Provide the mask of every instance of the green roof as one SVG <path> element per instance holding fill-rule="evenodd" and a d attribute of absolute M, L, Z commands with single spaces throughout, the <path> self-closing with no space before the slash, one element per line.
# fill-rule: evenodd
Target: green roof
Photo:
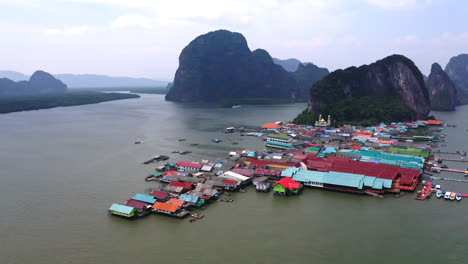
<path fill-rule="evenodd" d="M 288 140 L 292 137 L 286 134 L 280 133 L 282 134 L 276 134 L 270 133 L 272 134 L 268 134 L 267 137 L 271 138 L 275 138 L 280 139 Z"/>

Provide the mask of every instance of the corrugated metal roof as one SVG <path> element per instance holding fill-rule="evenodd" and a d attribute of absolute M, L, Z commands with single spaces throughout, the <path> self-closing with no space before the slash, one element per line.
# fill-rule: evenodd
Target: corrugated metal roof
<path fill-rule="evenodd" d="M 146 203 L 153 204 L 156 202 L 156 199 L 152 196 L 144 194 L 136 193 L 131 199 L 138 201 L 141 201 Z"/>
<path fill-rule="evenodd" d="M 133 200 L 131 199 L 126 201 L 125 205 L 128 206 L 139 209 L 144 209 L 146 205 L 146 203 L 144 202 Z"/>
<path fill-rule="evenodd" d="M 120 213 L 127 214 L 127 215 L 131 214 L 134 209 L 133 207 L 117 204 L 112 204 L 110 208 L 108 209 L 111 211 L 115 211 Z"/>
<path fill-rule="evenodd" d="M 183 194 L 179 196 L 179 199 L 189 203 L 196 203 L 199 199 L 199 197 L 194 195 Z"/>
<path fill-rule="evenodd" d="M 274 138 L 286 140 L 292 139 L 290 138 L 292 137 L 286 134 L 280 133 L 282 134 L 268 134 L 267 137 L 270 138 Z"/>
<path fill-rule="evenodd" d="M 177 205 L 165 203 L 160 202 L 156 202 L 153 206 L 154 209 L 160 210 L 168 212 L 175 212 L 177 211 L 179 207 Z"/>
<path fill-rule="evenodd" d="M 181 207 L 183 205 L 185 201 L 180 199 L 172 198 L 170 199 L 168 200 L 170 201 L 166 202 L 166 203 L 175 205 L 179 207 Z"/>
<path fill-rule="evenodd" d="M 290 143 L 286 143 L 274 141 L 267 141 L 267 144 L 272 145 L 287 147 L 288 147 L 292 148 L 293 146 L 294 145 Z"/>

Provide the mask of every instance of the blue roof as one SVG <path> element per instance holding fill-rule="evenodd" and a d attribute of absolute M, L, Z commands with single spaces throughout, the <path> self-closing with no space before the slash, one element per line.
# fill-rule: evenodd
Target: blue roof
<path fill-rule="evenodd" d="M 138 194 L 134 194 L 136 195 L 131 198 L 134 200 L 141 201 L 146 203 L 153 204 L 156 202 L 156 199 L 152 196 L 144 194 L 136 193 Z"/>
<path fill-rule="evenodd" d="M 128 206 L 117 204 L 112 204 L 110 208 L 109 209 L 110 211 L 114 211 L 125 214 L 131 214 L 132 212 L 135 208 Z"/>
<path fill-rule="evenodd" d="M 184 201 L 187 202 L 192 203 L 196 203 L 199 199 L 199 197 L 194 195 L 182 194 L 179 197 L 179 199 Z"/>

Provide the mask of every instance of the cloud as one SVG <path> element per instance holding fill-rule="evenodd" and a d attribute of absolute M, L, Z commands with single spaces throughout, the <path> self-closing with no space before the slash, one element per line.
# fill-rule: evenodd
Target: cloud
<path fill-rule="evenodd" d="M 332 44 L 334 40 L 333 38 L 326 36 L 322 36 L 324 37 L 317 37 L 311 38 L 307 40 L 302 41 L 300 40 L 289 40 L 284 42 L 284 46 L 291 48 L 305 47 L 306 48 L 319 48 L 328 46 Z"/>
<path fill-rule="evenodd" d="M 124 28 L 134 26 L 141 27 L 147 29 L 152 29 L 153 27 L 153 21 L 150 17 L 142 15 L 125 15 L 119 17 L 112 23 L 111 27 L 114 28 Z"/>
<path fill-rule="evenodd" d="M 410 34 L 408 35 L 400 36 L 393 39 L 392 43 L 393 43 L 396 45 L 408 45 L 418 44 L 419 40 L 419 39 L 416 35 Z"/>
<path fill-rule="evenodd" d="M 421 1 L 415 0 L 365 0 L 366 2 L 370 4 L 381 8 L 390 9 L 402 9 L 411 8 L 415 6 L 420 3 L 421 3 Z M 427 0 L 423 2 L 424 3 L 428 2 L 427 1 Z"/>
<path fill-rule="evenodd" d="M 73 27 L 57 28 L 51 28 L 46 30 L 45 35 L 48 36 L 68 37 L 75 36 L 79 36 L 84 34 L 88 32 L 93 28 L 91 27 L 86 25 L 82 25 L 82 26 Z"/>

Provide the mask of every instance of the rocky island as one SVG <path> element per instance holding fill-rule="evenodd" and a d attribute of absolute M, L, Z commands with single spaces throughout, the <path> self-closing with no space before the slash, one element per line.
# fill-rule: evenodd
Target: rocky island
<path fill-rule="evenodd" d="M 71 106 L 98 103 L 108 101 L 140 97 L 134 94 L 114 93 L 90 92 L 69 92 L 65 84 L 48 73 L 43 71 L 37 71 L 30 77 L 29 81 L 20 81 L 16 82 L 6 78 L 0 78 L 0 113 L 7 113 L 21 111 L 45 109 L 63 106 Z"/>
<path fill-rule="evenodd" d="M 431 68 L 431 72 L 426 82 L 426 85 L 431 97 L 431 109 L 438 111 L 454 111 L 458 103 L 457 90 L 455 85 L 438 63 L 434 63 Z"/>
<path fill-rule="evenodd" d="M 365 65 L 358 67 L 352 67 L 332 72 L 323 79 L 315 84 L 310 90 L 308 108 L 295 119 L 295 123 L 311 123 L 316 120 L 319 114 L 331 115 L 340 124 L 346 123 L 367 125 L 380 122 L 407 121 L 426 118 L 430 111 L 431 106 L 429 94 L 427 90 L 421 73 L 411 60 L 401 55 L 392 55 L 369 65 Z"/>
<path fill-rule="evenodd" d="M 0 96 L 28 95 L 35 94 L 58 93 L 64 93 L 67 91 L 67 87 L 64 83 L 59 80 L 55 78 L 50 74 L 41 70 L 37 71 L 30 77 L 29 81 L 21 81 L 15 82 L 9 79 L 5 78 L 0 78 Z"/>
<path fill-rule="evenodd" d="M 297 71 L 291 73 L 275 63 L 267 51 L 260 49 L 250 51 L 246 40 L 242 34 L 225 30 L 218 30 L 199 36 L 192 41 L 182 51 L 179 58 L 179 66 L 176 72 L 173 86 L 166 95 L 166 100 L 182 102 L 219 102 L 225 99 L 250 99 L 261 98 L 301 100 L 306 100 L 308 90 L 314 82 L 320 79 L 327 74 L 328 70 L 324 70 L 314 65 L 300 65 Z"/>
<path fill-rule="evenodd" d="M 460 104 L 468 104 L 468 54 L 460 54 L 460 55 L 452 57 L 449 61 L 445 68 L 445 71 L 457 88 L 460 101 Z"/>

